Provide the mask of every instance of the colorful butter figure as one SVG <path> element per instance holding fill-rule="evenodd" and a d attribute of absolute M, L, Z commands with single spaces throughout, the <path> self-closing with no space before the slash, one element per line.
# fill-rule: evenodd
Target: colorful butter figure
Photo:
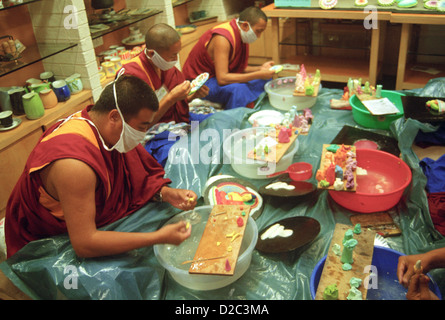
<path fill-rule="evenodd" d="M 226 271 L 230 271 L 231 270 L 231 266 L 228 259 L 226 259 L 225 264 L 225 269 Z"/>
<path fill-rule="evenodd" d="M 363 300 L 362 293 L 357 288 L 353 287 L 351 287 L 351 289 L 349 291 L 349 295 L 347 296 L 347 300 Z"/>
<path fill-rule="evenodd" d="M 337 165 L 335 167 L 335 177 L 341 180 L 343 180 L 344 179 L 343 174 L 343 170 L 341 166 Z"/>
<path fill-rule="evenodd" d="M 323 299 L 326 300 L 337 300 L 338 298 L 338 289 L 336 284 L 335 283 L 331 285 L 328 285 L 325 289 L 323 293 Z"/>
<path fill-rule="evenodd" d="M 360 234 L 361 232 L 361 224 L 357 223 L 354 227 L 353 233 L 354 232 L 356 234 Z"/>
<path fill-rule="evenodd" d="M 342 242 L 343 245 L 345 245 L 346 241 L 351 240 L 349 239 L 353 239 L 353 231 L 350 229 L 348 229 L 345 233 L 344 238 Z"/>
<path fill-rule="evenodd" d="M 352 288 L 359 288 L 362 282 L 362 279 L 354 277 L 351 277 L 350 282 L 351 289 Z"/>
<path fill-rule="evenodd" d="M 356 239 L 350 239 L 346 241 L 343 246 L 343 250 L 342 255 L 340 261 L 345 264 L 347 263 L 349 264 L 353 264 L 354 260 L 353 259 L 353 251 L 358 242 Z"/>

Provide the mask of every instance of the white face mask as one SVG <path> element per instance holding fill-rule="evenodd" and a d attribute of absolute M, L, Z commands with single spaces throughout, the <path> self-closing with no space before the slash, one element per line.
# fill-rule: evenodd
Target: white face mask
<path fill-rule="evenodd" d="M 248 44 L 253 43 L 256 39 L 257 41 L 257 36 L 253 30 L 252 29 L 249 23 L 247 22 L 249 25 L 249 30 L 247 31 L 242 30 L 242 29 L 239 24 L 240 22 L 238 18 L 237 20 L 237 24 L 240 30 L 241 38 L 243 43 L 247 43 Z"/>
<path fill-rule="evenodd" d="M 117 143 L 113 147 L 109 148 L 104 144 L 104 148 L 109 151 L 111 151 L 114 149 L 122 153 L 125 153 L 135 148 L 145 137 L 145 133 L 135 129 L 126 123 L 118 105 L 115 85 L 116 79 L 113 83 L 113 93 L 116 107 L 121 117 L 123 126 L 120 137 Z"/>
<path fill-rule="evenodd" d="M 153 57 L 149 58 L 151 57 L 147 54 L 148 50 L 146 48 L 145 50 L 145 54 L 149 60 L 150 59 L 153 63 L 154 65 L 163 71 L 169 70 L 175 66 L 177 62 L 177 60 L 171 61 L 167 61 L 164 59 L 154 50 L 152 51 L 154 52 Z"/>

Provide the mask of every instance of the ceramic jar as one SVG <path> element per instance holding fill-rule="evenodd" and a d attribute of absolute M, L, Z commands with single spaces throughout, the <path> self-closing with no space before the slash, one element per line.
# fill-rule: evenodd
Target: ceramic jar
<path fill-rule="evenodd" d="M 57 97 L 58 101 L 58 102 L 62 102 L 66 101 L 71 97 L 71 93 L 67 84 L 66 81 L 62 80 L 58 80 L 52 83 L 53 89 Z"/>
<path fill-rule="evenodd" d="M 116 74 L 116 72 L 114 68 L 114 63 L 107 61 L 108 62 L 104 62 L 101 64 L 105 72 L 107 78 L 114 78 Z"/>
<path fill-rule="evenodd" d="M 14 115 L 22 115 L 26 112 L 24 110 L 22 96 L 27 93 L 26 92 L 25 88 L 21 87 L 17 88 L 14 88 L 9 90 L 8 92 L 12 109 Z"/>
<path fill-rule="evenodd" d="M 110 61 L 112 64 L 113 62 L 115 72 L 117 73 L 122 67 L 122 65 L 121 58 L 119 57 L 113 57 Z"/>
<path fill-rule="evenodd" d="M 44 89 L 39 92 L 40 99 L 42 100 L 43 105 L 45 109 L 49 109 L 54 107 L 57 105 L 58 101 L 57 97 L 55 93 L 52 89 Z"/>
<path fill-rule="evenodd" d="M 39 118 L 43 116 L 44 114 L 44 107 L 42 101 L 39 96 L 36 92 L 32 91 L 32 92 L 26 94 L 22 96 L 24 110 L 27 118 L 31 120 L 34 120 Z"/>
<path fill-rule="evenodd" d="M 82 91 L 83 89 L 83 84 L 80 78 L 80 74 L 76 73 L 65 79 L 65 81 L 67 84 L 71 93 L 72 94 L 76 94 Z"/>

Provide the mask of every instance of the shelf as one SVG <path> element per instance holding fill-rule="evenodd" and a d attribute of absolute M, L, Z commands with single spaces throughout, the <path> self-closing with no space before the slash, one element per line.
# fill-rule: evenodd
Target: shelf
<path fill-rule="evenodd" d="M 50 109 L 45 109 L 45 113 L 43 117 L 35 120 L 28 120 L 25 115 L 17 116 L 13 116 L 19 118 L 23 121 L 18 127 L 7 131 L 0 132 L 0 150 L 4 149 L 23 138 L 31 132 L 67 116 L 72 112 L 73 108 L 78 108 L 87 101 L 92 101 L 92 95 L 91 90 L 84 90 L 78 94 L 72 95 L 70 99 L 64 102 L 60 102 L 54 107 Z"/>
<path fill-rule="evenodd" d="M 38 43 L 27 47 L 22 53 L 20 58 L 16 60 L 7 62 L 0 62 L 0 77 L 8 74 L 47 58 L 53 55 L 57 54 L 74 47 L 77 46 L 77 43 L 51 44 Z"/>
<path fill-rule="evenodd" d="M 350 58 L 340 59 L 335 57 L 331 58 L 332 57 L 309 56 L 299 56 L 282 62 L 282 63 L 297 64 L 304 64 L 305 68 L 308 73 L 314 74 L 317 68 L 321 71 L 322 81 L 340 82 L 347 83 L 348 79 L 351 78 L 356 79 L 361 78 L 363 82 L 369 81 L 369 60 L 365 59 L 348 59 Z M 292 70 L 283 70 L 279 75 L 280 77 L 287 76 L 295 76 L 296 71 Z"/>
<path fill-rule="evenodd" d="M 99 20 L 94 22 L 97 22 L 95 23 L 91 23 L 90 21 L 90 25 L 97 24 L 103 24 L 108 26 L 109 28 L 105 30 L 97 32 L 91 34 L 93 40 L 101 37 L 107 34 L 126 27 L 156 15 L 163 12 L 162 10 L 154 10 L 153 8 L 153 10 L 146 14 L 134 16 L 128 16 L 128 19 L 117 21 L 110 23 L 100 22 Z"/>
<path fill-rule="evenodd" d="M 289 38 L 287 38 L 280 42 L 279 41 L 279 45 L 283 45 L 296 46 L 303 47 L 324 48 L 333 48 L 338 49 L 359 50 L 365 50 L 369 51 L 370 50 L 370 46 L 360 47 L 356 47 L 344 45 L 339 45 L 338 43 L 332 44 L 323 44 L 303 43 L 298 43 Z"/>
<path fill-rule="evenodd" d="M 176 1 L 172 1 L 172 7 L 176 7 L 181 5 L 194 1 L 192 0 L 178 0 Z"/>
<path fill-rule="evenodd" d="M 402 84 L 402 89 L 413 89 L 422 88 L 426 85 L 428 81 L 434 78 L 445 77 L 445 65 L 435 65 L 429 64 L 417 63 L 415 64 L 407 64 L 404 75 L 404 78 Z M 414 71 L 410 69 L 415 66 L 421 66 L 427 68 L 432 68 L 442 71 L 435 75 L 420 71 Z"/>
<path fill-rule="evenodd" d="M 34 2 L 38 2 L 42 0 L 23 0 L 19 3 L 18 3 L 10 5 L 6 4 L 10 1 L 3 1 L 3 5 L 0 7 L 0 11 L 5 10 L 6 10 L 20 6 L 29 4 Z"/>

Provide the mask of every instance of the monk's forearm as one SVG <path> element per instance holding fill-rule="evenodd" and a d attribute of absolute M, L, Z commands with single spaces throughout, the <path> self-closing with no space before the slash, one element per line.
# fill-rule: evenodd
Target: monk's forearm
<path fill-rule="evenodd" d="M 92 235 L 85 237 L 80 241 L 71 241 L 74 249 L 76 253 L 79 257 L 86 258 L 114 255 L 119 254 L 140 248 L 154 245 L 162 241 L 159 232 L 133 233 L 112 231 L 97 231 Z"/>
<path fill-rule="evenodd" d="M 256 72 L 242 73 L 228 73 L 218 76 L 217 74 L 217 79 L 218 85 L 222 86 L 234 83 L 243 83 L 251 81 L 257 79 L 262 79 L 261 75 L 259 71 L 254 71 Z"/>
<path fill-rule="evenodd" d="M 424 259 L 422 259 L 422 265 L 427 271 L 438 268 L 445 268 L 445 248 L 441 248 L 433 250 L 432 250 L 424 254 Z"/>

